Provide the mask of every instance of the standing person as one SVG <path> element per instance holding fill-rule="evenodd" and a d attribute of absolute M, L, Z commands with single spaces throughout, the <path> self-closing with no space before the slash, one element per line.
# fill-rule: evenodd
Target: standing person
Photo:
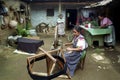
<path fill-rule="evenodd" d="M 70 45 L 72 45 L 72 47 L 68 47 L 67 46 L 66 51 L 64 55 L 66 60 L 66 63 L 70 72 L 70 75 L 73 76 L 74 74 L 75 68 L 76 70 L 77 65 L 79 62 L 79 61 L 84 49 L 88 47 L 88 45 L 87 45 L 84 37 L 81 33 L 81 29 L 82 30 L 79 26 L 75 26 L 73 30 L 73 33 L 74 37 L 72 42 L 70 43 L 66 43 L 65 46 Z"/>
<path fill-rule="evenodd" d="M 103 28 L 110 28 L 112 30 L 110 34 L 105 35 L 104 41 L 106 49 L 108 49 L 108 48 L 112 50 L 113 50 L 113 49 L 115 45 L 115 30 L 113 24 L 113 23 L 110 19 L 105 16 L 105 14 L 101 13 L 103 14 L 99 14 L 98 17 L 100 20 L 100 27 Z"/>
<path fill-rule="evenodd" d="M 57 21 L 58 31 L 58 37 L 63 36 L 64 38 L 65 34 L 65 21 L 62 14 L 61 13 L 58 17 Z"/>

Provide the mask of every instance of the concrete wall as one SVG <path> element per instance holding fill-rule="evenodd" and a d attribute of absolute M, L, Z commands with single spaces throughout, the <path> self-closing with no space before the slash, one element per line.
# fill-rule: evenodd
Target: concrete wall
<path fill-rule="evenodd" d="M 56 21 L 58 17 L 59 13 L 59 4 L 46 4 L 42 3 L 44 4 L 38 3 L 32 3 L 31 2 L 30 7 L 31 11 L 30 9 L 31 21 L 34 28 L 39 24 L 39 23 L 44 22 L 48 24 L 49 24 L 50 28 L 52 26 L 54 26 L 56 25 Z M 74 5 L 76 4 L 71 4 L 69 5 L 63 5 L 61 6 L 62 10 L 61 9 L 64 19 L 66 20 L 66 9 L 77 9 L 82 7 L 83 6 Z M 50 17 L 46 16 L 47 12 L 45 11 L 48 9 L 54 9 L 54 16 Z M 64 22 L 66 23 L 66 21 Z"/>
<path fill-rule="evenodd" d="M 59 14 L 58 9 L 58 5 L 46 5 L 34 4 L 30 4 L 31 11 L 30 12 L 31 16 L 31 20 L 33 27 L 34 27 L 39 24 L 39 23 L 44 22 L 48 24 L 49 24 L 50 28 L 51 27 L 56 25 L 56 21 L 57 19 Z M 54 16 L 48 17 L 49 16 L 45 16 L 47 15 L 47 11 L 46 13 L 47 9 L 54 9 Z M 62 10 L 63 17 L 65 18 L 65 10 Z"/>

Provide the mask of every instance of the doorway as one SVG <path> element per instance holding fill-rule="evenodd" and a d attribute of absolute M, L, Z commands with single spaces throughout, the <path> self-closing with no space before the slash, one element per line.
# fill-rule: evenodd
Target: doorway
<path fill-rule="evenodd" d="M 66 29 L 69 30 L 73 29 L 74 26 L 72 26 L 76 24 L 77 16 L 77 9 L 66 9 Z"/>

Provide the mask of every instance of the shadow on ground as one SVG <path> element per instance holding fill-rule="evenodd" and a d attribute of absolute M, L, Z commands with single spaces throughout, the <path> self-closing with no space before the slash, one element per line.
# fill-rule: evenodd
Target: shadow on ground
<path fill-rule="evenodd" d="M 120 48 L 119 47 L 116 47 L 118 48 L 113 51 L 104 51 L 105 53 L 105 55 L 108 59 L 109 57 L 109 59 L 111 62 L 112 67 L 119 73 L 120 73 L 120 56 L 119 58 L 120 54 Z M 117 49 L 119 48 L 119 50 Z"/>

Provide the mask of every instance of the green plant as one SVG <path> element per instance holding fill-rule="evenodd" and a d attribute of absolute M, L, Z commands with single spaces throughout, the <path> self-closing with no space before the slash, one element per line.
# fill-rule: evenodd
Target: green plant
<path fill-rule="evenodd" d="M 28 30 L 32 27 L 32 25 L 30 21 L 27 21 L 26 24 L 25 29 Z"/>
<path fill-rule="evenodd" d="M 21 36 L 25 37 L 29 35 L 28 31 L 24 28 L 22 24 L 18 24 L 16 31 L 17 29 L 17 34 L 19 35 L 23 35 Z"/>

